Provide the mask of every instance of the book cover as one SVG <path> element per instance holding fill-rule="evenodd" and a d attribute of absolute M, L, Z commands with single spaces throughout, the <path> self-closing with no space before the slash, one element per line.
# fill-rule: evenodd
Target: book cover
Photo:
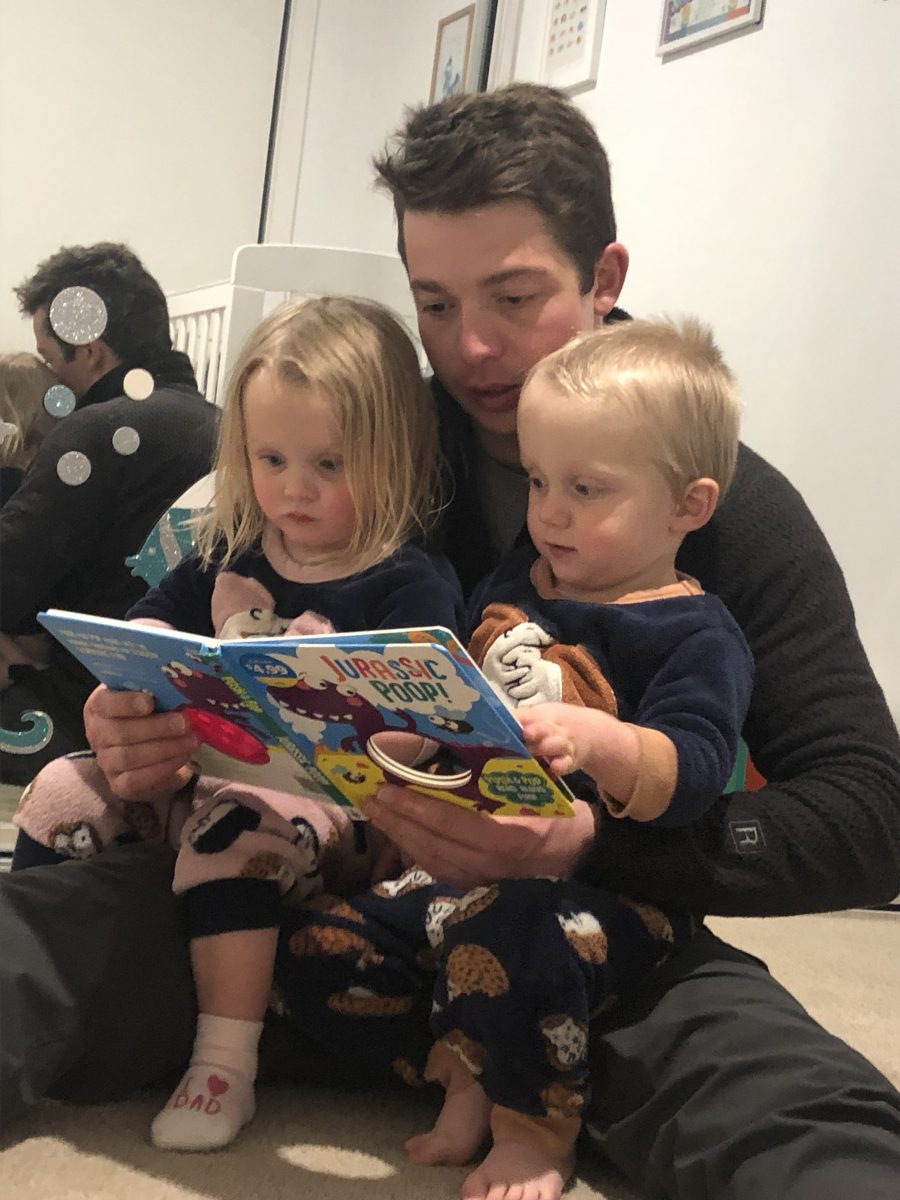
<path fill-rule="evenodd" d="M 291 792 L 305 792 L 355 809 L 387 779 L 456 804 L 492 815 L 571 816 L 571 794 L 526 748 L 519 725 L 452 632 L 438 627 L 325 635 L 219 641 L 151 626 L 53 610 L 39 615 L 40 622 L 102 682 L 115 689 L 150 691 L 159 709 L 183 711 L 203 745 L 197 764 L 204 772 Z"/>

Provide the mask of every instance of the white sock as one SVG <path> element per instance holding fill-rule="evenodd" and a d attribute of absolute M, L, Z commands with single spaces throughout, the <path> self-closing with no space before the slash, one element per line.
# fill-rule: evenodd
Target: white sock
<path fill-rule="evenodd" d="M 217 1149 L 230 1144 L 243 1126 L 251 1120 L 255 1112 L 254 1085 L 257 1068 L 259 1038 L 263 1027 L 262 1023 L 221 1017 L 200 1013 L 190 1066 L 165 1106 L 152 1123 L 151 1136 L 153 1143 L 160 1148 L 191 1151 Z"/>

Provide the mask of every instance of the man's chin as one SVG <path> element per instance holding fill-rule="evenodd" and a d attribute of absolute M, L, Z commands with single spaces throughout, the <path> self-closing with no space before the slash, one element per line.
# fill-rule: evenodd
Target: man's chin
<path fill-rule="evenodd" d="M 493 437 L 515 437 L 517 429 L 517 406 L 510 409 L 494 411 L 477 404 L 469 404 L 465 408 L 473 422 L 479 430 Z"/>

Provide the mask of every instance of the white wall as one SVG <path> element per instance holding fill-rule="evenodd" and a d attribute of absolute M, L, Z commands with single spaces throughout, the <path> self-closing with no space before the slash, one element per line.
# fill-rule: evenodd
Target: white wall
<path fill-rule="evenodd" d="M 257 238 L 283 4 L 281 0 L 27 0 L 0 0 L 0 350 L 33 348 L 29 325 L 20 318 L 10 289 L 28 275 L 37 263 L 64 244 L 127 240 L 168 292 L 227 277 L 234 246 Z"/>
<path fill-rule="evenodd" d="M 396 250 L 391 202 L 373 190 L 372 156 L 380 150 L 387 136 L 402 123 L 404 106 L 426 102 L 430 87 L 438 20 L 462 8 L 461 0 L 294 0 L 291 33 L 266 240 L 341 246 L 384 252 Z M 486 0 L 477 0 L 477 16 L 487 9 Z"/>
<path fill-rule="evenodd" d="M 663 62 L 653 54 L 660 3 L 608 0 L 597 88 L 579 99 L 610 153 L 620 235 L 634 255 L 623 302 L 634 312 L 694 311 L 711 321 L 744 389 L 746 440 L 783 470 L 802 491 L 845 568 L 862 636 L 895 714 L 900 718 L 900 488 L 900 337 L 900 4 L 875 0 L 768 0 L 762 27 Z"/>
<path fill-rule="evenodd" d="M 746 408 L 745 438 L 797 483 L 832 543 L 847 575 L 864 641 L 896 715 L 900 716 L 900 509 L 894 464 L 900 464 L 900 152 L 900 3 L 866 0 L 769 0 L 763 27 L 664 61 L 654 55 L 661 0 L 608 0 L 597 88 L 577 97 L 610 152 L 620 235 L 632 251 L 632 266 L 622 302 L 635 313 L 694 311 L 710 321 L 742 382 Z M 437 19 L 457 9 L 454 0 L 294 0 L 318 9 L 312 56 L 303 158 L 291 197 L 297 207 L 292 239 L 389 251 L 395 244 L 389 203 L 371 190 L 370 158 L 401 119 L 403 106 L 427 98 Z M 516 77 L 535 78 L 547 0 L 524 0 Z"/>

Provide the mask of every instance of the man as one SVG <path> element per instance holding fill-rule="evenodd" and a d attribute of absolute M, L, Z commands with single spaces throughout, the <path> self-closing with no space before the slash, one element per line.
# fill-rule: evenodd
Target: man
<path fill-rule="evenodd" d="M 696 914 L 805 912 L 887 900 L 900 889 L 900 748 L 886 706 L 860 646 L 840 571 L 801 499 L 778 473 L 744 447 L 730 493 L 706 532 L 687 537 L 680 564 L 731 607 L 756 653 L 758 681 L 746 734 L 758 766 L 773 782 L 759 794 L 737 793 L 690 830 L 661 831 L 611 819 L 491 822 L 401 789 L 385 788 L 370 813 L 411 858 L 439 877 L 468 886 L 506 876 L 572 874 L 638 896 L 687 904 Z M 527 483 L 518 466 L 514 413 L 522 378 L 537 359 L 579 330 L 614 316 L 628 256 L 616 239 L 605 156 L 590 125 L 568 101 L 548 89 L 518 85 L 498 92 L 454 98 L 415 113 L 377 169 L 394 194 L 400 246 L 418 303 L 421 335 L 435 370 L 453 489 L 445 524 L 446 547 L 468 585 L 519 537 Z M 589 1132 L 643 1193 L 675 1197 L 893 1197 L 900 1163 L 900 1098 L 869 1064 L 816 1026 L 755 960 L 702 931 L 688 949 L 665 963 L 646 990 L 593 1032 Z M 25 1089 L 86 1098 L 109 1096 L 179 1065 L 191 1038 L 188 975 L 175 912 L 165 894 L 171 864 L 148 846 L 58 869 L 68 903 L 86 916 L 104 913 L 105 931 L 80 947 L 94 964 L 91 987 L 61 943 L 52 952 L 74 1001 L 30 1032 L 46 1048 L 50 1027 L 60 1032 L 54 1055 L 27 1056 L 5 1037 L 7 1101 L 13 1105 Z M 193 743 L 176 714 L 149 715 L 143 698 L 98 690 L 87 704 L 86 721 L 99 761 L 115 789 L 131 799 L 182 784 Z M 51 927 L 45 868 L 7 882 L 6 944 L 22 945 L 22 926 Z M 135 940 L 160 989 L 154 1004 L 141 995 L 129 939 Z M 52 997 L 52 974 L 24 961 L 19 972 L 42 1004 Z M 294 1049 L 284 1025 L 272 1025 L 283 1067 Z M 141 905 L 129 900 L 129 882 L 143 890 Z M 23 1026 L 33 1010 L 18 1003 Z"/>
<path fill-rule="evenodd" d="M 0 631 L 10 636 L 33 629 L 36 612 L 51 606 L 121 618 L 147 586 L 125 566 L 125 557 L 136 553 L 153 525 L 177 496 L 210 469 L 217 413 L 198 391 L 189 359 L 171 348 L 165 294 L 132 251 L 122 244 L 102 243 L 91 247 L 65 247 L 40 264 L 32 276 L 15 289 L 22 313 L 31 316 L 37 351 L 74 398 L 74 412 L 61 416 L 43 443 L 17 493 L 0 514 Z M 52 742 L 38 755 L 4 755 L 0 763 L 2 782 L 26 783 L 40 765 L 59 754 L 86 746 L 81 710 L 95 682 L 63 649 L 52 643 L 48 669 L 15 668 L 12 685 L 2 694 L 2 725 L 13 728 L 27 709 L 48 711 L 56 727 Z M 87 325 L 67 332 L 64 303 L 53 326 L 54 300 L 69 288 L 84 289 L 74 295 L 87 298 Z M 132 368 L 141 368 L 152 376 L 153 390 L 146 399 L 130 399 L 123 394 L 125 376 Z M 100 312 L 98 327 L 90 328 L 91 305 Z M 65 396 L 60 407 L 48 404 L 58 414 L 66 413 Z"/>

